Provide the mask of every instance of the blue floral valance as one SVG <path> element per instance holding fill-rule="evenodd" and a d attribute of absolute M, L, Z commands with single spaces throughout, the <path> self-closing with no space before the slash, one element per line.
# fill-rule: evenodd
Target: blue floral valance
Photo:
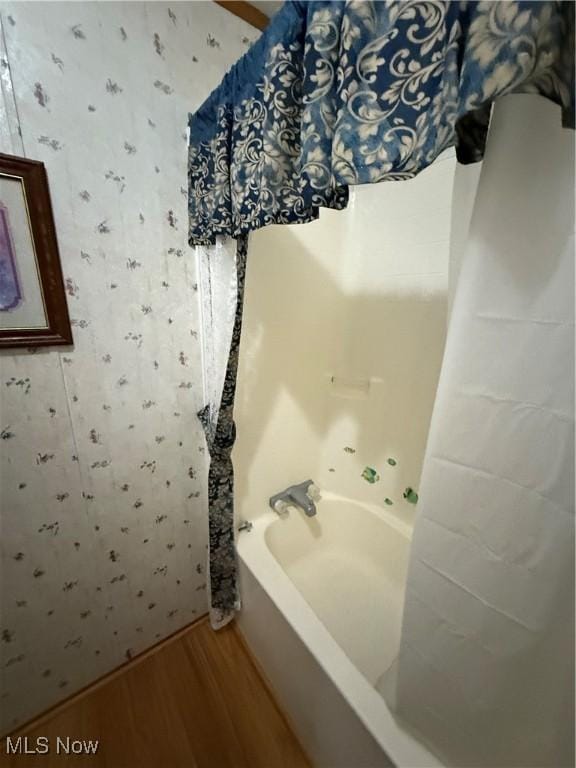
<path fill-rule="evenodd" d="M 411 178 L 427 166 L 447 147 L 454 145 L 462 163 L 482 158 L 491 102 L 506 93 L 538 92 L 562 106 L 564 125 L 574 127 L 574 3 L 501 0 L 490 2 L 449 2 L 445 0 L 357 0 L 344 2 L 291 0 L 287 2 L 264 33 L 195 114 L 190 116 L 189 179 L 190 244 L 213 244 L 217 235 L 238 236 L 268 224 L 303 222 L 316 218 L 320 207 L 343 208 L 347 205 L 348 185 Z"/>

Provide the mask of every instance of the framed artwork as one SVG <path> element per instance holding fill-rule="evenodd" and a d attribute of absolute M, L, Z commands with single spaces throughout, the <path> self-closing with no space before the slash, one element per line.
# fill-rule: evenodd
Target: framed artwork
<path fill-rule="evenodd" d="M 0 153 L 0 348 L 72 344 L 73 341 L 59 256 L 46 172 L 44 163 Z"/>

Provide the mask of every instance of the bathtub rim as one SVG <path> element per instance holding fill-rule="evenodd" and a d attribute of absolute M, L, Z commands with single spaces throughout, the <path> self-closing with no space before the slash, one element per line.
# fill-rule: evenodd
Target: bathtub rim
<path fill-rule="evenodd" d="M 283 615 L 287 623 L 304 644 L 323 671 L 344 696 L 357 717 L 390 760 L 402 768 L 443 768 L 443 763 L 412 735 L 402 728 L 393 716 L 384 699 L 355 666 L 318 617 L 269 549 L 265 537 L 265 532 L 269 525 L 278 520 L 278 515 L 270 510 L 251 519 L 252 530 L 239 532 L 237 543 L 237 552 L 242 562 Z M 323 499 L 347 503 L 361 508 L 410 539 L 410 526 L 399 518 L 378 507 L 331 493 L 323 493 Z M 304 514 L 296 510 L 291 510 L 289 514 Z"/>

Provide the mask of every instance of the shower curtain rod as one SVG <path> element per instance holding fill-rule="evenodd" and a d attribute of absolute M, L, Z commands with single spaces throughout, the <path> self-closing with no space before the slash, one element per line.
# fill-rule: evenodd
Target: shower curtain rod
<path fill-rule="evenodd" d="M 222 7 L 237 17 L 242 19 L 252 26 L 260 30 L 264 30 L 268 25 L 270 21 L 269 17 L 249 2 L 242 0 L 212 0 L 216 4 Z"/>

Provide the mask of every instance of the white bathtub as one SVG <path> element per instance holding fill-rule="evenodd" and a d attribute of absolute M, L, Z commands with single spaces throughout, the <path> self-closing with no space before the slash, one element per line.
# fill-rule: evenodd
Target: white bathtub
<path fill-rule="evenodd" d="M 252 520 L 253 529 L 238 536 L 242 598 L 242 609 L 239 616 L 239 626 L 316 767 L 361 768 L 396 765 L 405 768 L 441 766 L 437 759 L 397 724 L 375 685 L 397 655 L 411 529 L 391 513 L 331 494 L 323 494 L 316 517 L 308 518 L 293 508 L 285 519 L 270 510 Z"/>

